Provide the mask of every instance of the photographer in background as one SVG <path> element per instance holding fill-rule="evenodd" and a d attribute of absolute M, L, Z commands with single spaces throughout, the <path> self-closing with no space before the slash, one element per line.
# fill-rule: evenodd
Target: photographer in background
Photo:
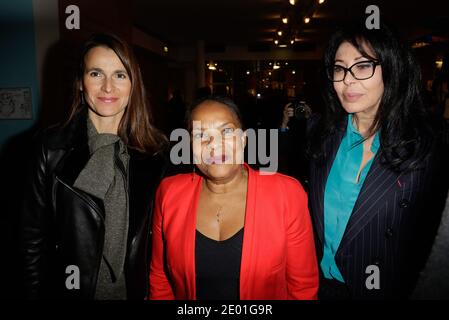
<path fill-rule="evenodd" d="M 279 172 L 292 176 L 299 180 L 307 190 L 307 162 L 305 157 L 306 135 L 306 130 L 307 122 L 312 112 L 310 107 L 303 98 L 298 98 L 293 101 L 288 103 L 284 107 L 282 120 L 279 131 Z"/>

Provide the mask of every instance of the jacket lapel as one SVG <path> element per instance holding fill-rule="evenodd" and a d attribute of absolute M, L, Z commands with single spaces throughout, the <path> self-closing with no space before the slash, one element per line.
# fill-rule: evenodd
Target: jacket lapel
<path fill-rule="evenodd" d="M 182 245 L 185 253 L 184 256 L 185 273 L 184 278 L 186 285 L 186 299 L 191 300 L 196 299 L 196 274 L 195 261 L 196 235 L 197 213 L 200 193 L 201 191 L 203 178 L 193 172 L 192 179 L 192 202 L 191 200 L 187 211 L 187 215 L 184 220 L 186 223 L 184 231 L 184 242 Z M 180 247 L 180 254 L 182 251 Z M 190 195 L 189 193 L 186 198 Z"/>
<path fill-rule="evenodd" d="M 249 299 L 246 295 L 250 292 L 251 284 L 251 280 L 254 272 L 251 268 L 251 261 L 255 261 L 252 255 L 253 251 L 252 248 L 258 245 L 255 233 L 255 216 L 257 201 L 257 191 L 256 187 L 257 185 L 258 173 L 252 169 L 245 163 L 245 167 L 248 171 L 248 178 L 247 193 L 245 213 L 244 232 L 241 258 L 240 275 L 240 299 Z"/>
<path fill-rule="evenodd" d="M 399 174 L 387 169 L 386 167 L 381 164 L 382 154 L 381 150 L 379 150 L 374 159 L 371 167 L 366 177 L 355 204 L 350 218 L 347 225 L 340 245 L 337 251 L 337 256 L 352 241 L 363 228 L 368 223 L 371 221 L 373 216 L 377 214 L 377 210 L 372 209 L 378 207 L 378 202 L 385 201 L 385 197 L 397 183 Z"/>

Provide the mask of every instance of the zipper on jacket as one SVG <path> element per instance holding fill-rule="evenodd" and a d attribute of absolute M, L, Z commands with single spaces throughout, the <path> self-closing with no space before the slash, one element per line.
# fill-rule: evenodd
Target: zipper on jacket
<path fill-rule="evenodd" d="M 102 214 L 101 213 L 102 211 L 100 207 L 92 200 L 87 197 L 88 196 L 83 195 L 75 190 L 73 187 L 71 187 L 60 179 L 57 175 L 56 178 L 57 182 L 58 181 L 75 194 L 90 206 L 97 214 L 101 219 L 104 223 L 104 218 Z"/>

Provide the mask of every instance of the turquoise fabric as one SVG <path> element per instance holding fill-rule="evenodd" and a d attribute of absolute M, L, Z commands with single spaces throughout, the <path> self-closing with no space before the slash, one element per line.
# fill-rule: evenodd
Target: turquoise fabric
<path fill-rule="evenodd" d="M 359 143 L 363 138 L 353 125 L 353 119 L 352 114 L 349 114 L 347 128 L 346 132 L 342 140 L 333 163 L 326 183 L 324 197 L 324 251 L 320 266 L 325 278 L 337 280 L 341 282 L 345 282 L 335 262 L 335 254 L 339 246 L 360 191 L 371 166 L 374 158 L 380 146 L 378 133 L 376 133 L 372 143 L 371 150 L 374 154 L 373 158 L 367 163 L 362 171 L 358 183 L 356 179 L 362 161 L 363 151 L 363 143 Z"/>

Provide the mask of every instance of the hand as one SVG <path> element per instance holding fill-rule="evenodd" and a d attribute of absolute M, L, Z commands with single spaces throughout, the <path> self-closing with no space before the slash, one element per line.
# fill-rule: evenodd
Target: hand
<path fill-rule="evenodd" d="M 294 115 L 294 108 L 292 107 L 292 103 L 289 103 L 285 105 L 283 112 L 283 120 L 282 118 L 281 128 L 287 128 L 288 123 L 290 120 Z"/>

